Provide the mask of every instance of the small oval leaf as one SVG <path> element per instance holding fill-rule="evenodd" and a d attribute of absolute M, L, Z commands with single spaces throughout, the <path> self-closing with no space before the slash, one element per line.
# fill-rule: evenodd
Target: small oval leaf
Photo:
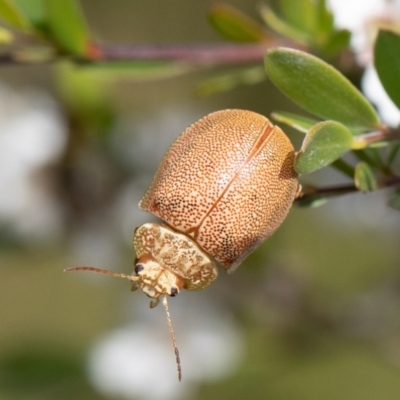
<path fill-rule="evenodd" d="M 286 112 L 273 112 L 271 115 L 276 121 L 287 125 L 305 134 L 319 121 L 299 115 Z"/>
<path fill-rule="evenodd" d="M 375 44 L 374 53 L 374 61 L 377 72 L 381 82 L 387 93 L 399 109 L 400 107 L 400 56 L 399 58 L 400 50 L 400 36 L 392 32 L 380 30 Z"/>
<path fill-rule="evenodd" d="M 209 21 L 214 28 L 225 38 L 236 42 L 260 42 L 269 39 L 270 37 L 264 28 L 254 20 L 229 4 L 222 3 L 213 5 L 210 10 L 208 16 Z"/>
<path fill-rule="evenodd" d="M 355 173 L 354 177 L 355 185 L 360 191 L 364 192 L 375 191 L 378 187 L 375 177 L 369 165 L 365 162 L 361 162 L 357 164 L 355 169 Z"/>
<path fill-rule="evenodd" d="M 79 3 L 75 0 L 45 0 L 48 21 L 51 32 L 58 45 L 64 50 L 76 55 L 85 55 L 89 46 L 90 35 Z"/>
<path fill-rule="evenodd" d="M 304 52 L 287 48 L 276 48 L 268 51 L 265 58 L 265 65 L 268 76 L 277 87 L 293 101 L 306 110 L 324 119 L 336 120 L 356 130 L 366 130 L 377 127 L 379 123 L 379 118 L 373 107 L 364 97 L 341 73 L 331 66 L 318 58 Z"/>
<path fill-rule="evenodd" d="M 334 121 L 325 121 L 317 124 L 310 129 L 303 142 L 302 147 L 296 156 L 296 163 L 295 168 L 298 173 L 302 174 L 312 172 L 330 164 L 342 156 L 346 152 L 351 149 L 353 140 L 351 131 L 343 125 Z"/>

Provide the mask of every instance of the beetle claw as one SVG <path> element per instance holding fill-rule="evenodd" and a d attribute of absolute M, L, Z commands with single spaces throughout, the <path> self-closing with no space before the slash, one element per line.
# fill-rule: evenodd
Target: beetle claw
<path fill-rule="evenodd" d="M 150 304 L 150 308 L 154 308 L 158 305 L 160 300 L 158 299 L 160 298 L 156 298 L 156 299 L 151 301 Z"/>

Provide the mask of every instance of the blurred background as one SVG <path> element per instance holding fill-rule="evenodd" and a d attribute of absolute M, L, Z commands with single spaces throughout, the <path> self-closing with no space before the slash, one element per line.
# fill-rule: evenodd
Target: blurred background
<path fill-rule="evenodd" d="M 386 206 L 386 191 L 335 198 L 319 208 L 293 208 L 281 228 L 230 276 L 221 270 L 219 278 L 210 288 L 199 292 L 183 292 L 169 303 L 183 370 L 183 381 L 179 383 L 163 307 L 149 310 L 149 299 L 140 292 L 131 293 L 129 282 L 86 273 L 63 274 L 64 267 L 90 265 L 130 274 L 133 267 L 132 235 L 135 227 L 154 219 L 136 207 L 168 146 L 187 126 L 208 113 L 225 108 L 245 108 L 268 116 L 273 110 L 298 111 L 268 80 L 207 96 L 198 96 L 198 84 L 215 75 L 218 69 L 204 69 L 166 79 L 133 79 L 128 75 L 113 79 L 76 69 L 66 62 L 32 66 L 1 65 L 0 69 L 0 400 L 76 399 L 221 399 L 266 398 L 270 400 L 395 399 L 400 398 L 400 214 Z M 221 42 L 220 38 L 208 24 L 206 14 L 213 1 L 103 0 L 81 0 L 82 6 L 92 32 L 100 39 L 120 43 Z M 348 182 L 339 173 L 327 168 L 301 181 L 322 186 Z M 370 18 L 380 12 L 385 2 L 354 2 L 359 19 L 353 15 L 351 22 L 360 27 L 365 23 L 363 12 L 368 9 Z M 255 2 L 233 0 L 229 2 L 257 19 Z M 297 149 L 302 142 L 299 133 L 285 129 Z"/>

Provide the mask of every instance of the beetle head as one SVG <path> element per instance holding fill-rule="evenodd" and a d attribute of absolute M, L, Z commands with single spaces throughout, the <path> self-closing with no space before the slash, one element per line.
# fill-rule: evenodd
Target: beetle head
<path fill-rule="evenodd" d="M 139 288 L 149 297 L 155 299 L 150 304 L 151 309 L 158 304 L 160 295 L 168 295 L 172 297 L 176 296 L 180 291 L 184 283 L 183 279 L 178 276 L 171 270 L 162 266 L 162 265 L 149 254 L 145 254 L 135 261 L 134 271 L 135 275 L 133 276 L 134 280 L 132 286 L 133 291 Z"/>

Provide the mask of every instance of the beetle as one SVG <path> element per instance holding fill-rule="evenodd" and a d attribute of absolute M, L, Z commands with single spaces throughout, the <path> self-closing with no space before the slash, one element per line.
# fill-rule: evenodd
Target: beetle
<path fill-rule="evenodd" d="M 181 370 L 178 350 L 176 345 L 167 303 L 167 296 L 176 296 L 182 289 L 197 290 L 207 288 L 218 276 L 216 261 L 231 274 L 246 257 L 274 232 L 284 220 L 294 200 L 300 191 L 297 175 L 294 168 L 295 156 L 294 148 L 285 133 L 262 115 L 246 110 L 232 109 L 214 112 L 199 120 L 184 131 L 174 142 L 164 156 L 150 185 L 139 204 L 139 208 L 160 218 L 164 223 L 146 223 L 135 230 L 133 242 L 136 254 L 134 275 L 118 274 L 114 272 L 91 267 L 79 267 L 69 268 L 65 271 L 87 270 L 132 280 L 132 290 L 140 289 L 151 299 L 150 308 L 156 307 L 162 295 L 172 342 L 176 355 L 179 381 L 181 378 Z"/>

